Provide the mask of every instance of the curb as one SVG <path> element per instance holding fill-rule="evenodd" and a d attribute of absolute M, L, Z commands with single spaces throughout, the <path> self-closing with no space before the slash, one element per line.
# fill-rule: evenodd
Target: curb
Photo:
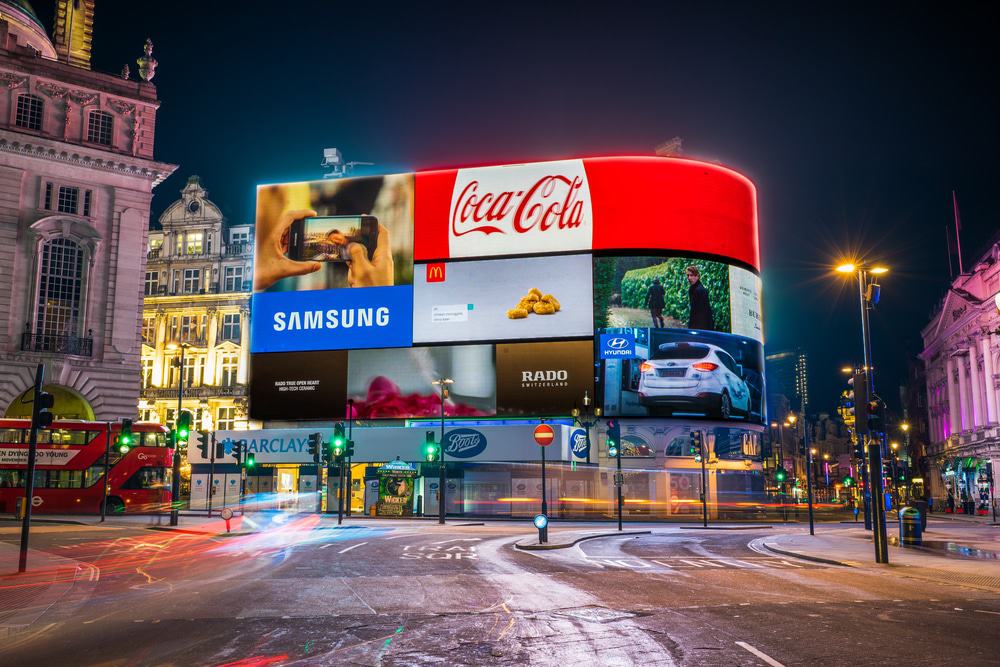
<path fill-rule="evenodd" d="M 534 551 L 551 550 L 567 548 L 574 546 L 582 541 L 599 538 L 629 536 L 647 535 L 652 533 L 652 531 L 624 531 L 620 532 L 586 535 L 568 543 L 554 544 L 532 544 L 522 545 L 518 543 L 514 543 L 514 548 L 525 551 Z"/>
<path fill-rule="evenodd" d="M 241 531 L 228 533 L 224 532 L 220 533 L 201 531 L 163 526 L 147 526 L 146 529 L 150 530 L 166 532 L 172 532 L 195 535 L 210 537 L 233 537 L 246 536 L 256 534 L 253 532 Z"/>
<path fill-rule="evenodd" d="M 87 522 L 67 519 L 53 519 L 37 518 L 33 515 L 31 519 L 31 523 L 43 523 L 67 525 L 82 525 L 87 526 L 96 525 Z M 0 517 L 0 521 L 15 523 L 20 525 L 24 522 L 20 519 L 18 519 L 7 517 Z"/>
<path fill-rule="evenodd" d="M 764 530 L 773 528 L 775 526 L 769 525 L 730 526 L 693 526 L 681 525 L 680 529 L 701 530 Z"/>
<path fill-rule="evenodd" d="M 786 556 L 802 560 L 837 566 L 851 568 L 855 567 L 849 563 L 800 553 L 781 549 L 773 546 L 764 540 L 763 546 L 770 551 Z"/>

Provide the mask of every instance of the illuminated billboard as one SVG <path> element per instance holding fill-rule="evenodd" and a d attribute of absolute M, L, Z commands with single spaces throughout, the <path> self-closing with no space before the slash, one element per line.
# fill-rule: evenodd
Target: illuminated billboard
<path fill-rule="evenodd" d="M 442 372 L 456 381 L 445 409 L 452 416 L 542 416 L 567 414 L 586 392 L 627 415 L 661 414 L 667 409 L 648 392 L 644 404 L 638 401 L 638 386 L 621 385 L 621 373 L 631 376 L 659 352 L 649 350 L 650 337 L 666 343 L 699 331 L 732 360 L 753 397 L 754 352 L 738 352 L 747 340 L 761 350 L 760 288 L 755 191 L 748 179 L 724 167 L 683 159 L 651 157 L 590 158 L 260 186 L 257 193 L 254 284 L 251 308 L 250 418 L 295 420 L 340 417 L 351 399 L 360 417 L 394 419 L 427 416 L 440 412 L 440 397 L 430 382 Z M 760 421 L 759 399 L 744 399 L 733 386 L 725 414 Z M 684 414 L 707 417 L 719 410 L 707 403 Z M 616 372 L 620 386 L 608 389 L 608 378 Z"/>

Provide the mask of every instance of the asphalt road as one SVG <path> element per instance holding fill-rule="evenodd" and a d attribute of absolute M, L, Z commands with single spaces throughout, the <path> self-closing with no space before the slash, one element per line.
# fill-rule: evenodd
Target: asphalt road
<path fill-rule="evenodd" d="M 512 549 L 513 542 L 527 534 L 524 524 L 500 523 L 477 526 L 368 522 L 340 529 L 309 515 L 279 516 L 264 532 L 238 537 L 203 536 L 132 528 L 97 529 L 78 526 L 49 526 L 33 535 L 33 546 L 61 560 L 49 569 L 60 580 L 58 598 L 8 576 L 0 580 L 0 623 L 18 603 L 38 616 L 29 625 L 0 639 L 0 663 L 23 665 L 441 665 L 784 665 L 995 664 L 1000 646 L 1000 590 L 909 578 L 903 570 L 836 567 L 776 556 L 759 547 L 760 538 L 791 527 L 726 531 L 655 527 L 653 535 L 588 541 L 560 551 L 524 552 Z M 0 526 L 0 541 L 16 544 L 16 533 Z"/>

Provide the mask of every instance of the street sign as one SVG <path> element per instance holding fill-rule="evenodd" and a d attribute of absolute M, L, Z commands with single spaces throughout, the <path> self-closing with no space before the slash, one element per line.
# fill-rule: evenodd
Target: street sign
<path fill-rule="evenodd" d="M 42 505 L 43 501 L 42 497 L 38 496 L 33 496 L 32 499 L 31 503 L 33 507 L 38 507 Z"/>
<path fill-rule="evenodd" d="M 552 427 L 546 424 L 541 424 L 534 428 L 533 436 L 536 442 L 539 446 L 546 447 L 550 445 L 554 439 L 555 433 Z"/>

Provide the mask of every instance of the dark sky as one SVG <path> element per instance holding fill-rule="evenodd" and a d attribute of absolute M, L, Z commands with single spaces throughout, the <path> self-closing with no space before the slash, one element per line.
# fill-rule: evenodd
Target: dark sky
<path fill-rule="evenodd" d="M 255 184 L 320 176 L 321 148 L 338 146 L 349 159 L 375 162 L 379 171 L 623 153 L 649 154 L 658 142 L 681 135 L 687 154 L 732 166 L 750 176 L 758 186 L 765 287 L 767 349 L 802 345 L 810 354 L 813 409 L 832 409 L 843 382 L 838 368 L 861 357 L 857 295 L 826 270 L 844 251 L 856 250 L 890 265 L 873 331 L 879 391 L 893 404 L 910 352 L 919 349 L 919 332 L 949 281 L 944 228 L 952 224 L 951 189 L 958 191 L 963 223 L 962 243 L 967 266 L 998 228 L 988 201 L 997 188 L 998 110 L 996 23 L 984 4 L 954 3 L 939 12 L 909 5 L 716 3 L 506 3 L 186 2 L 141 3 L 98 0 L 94 68 L 117 73 L 126 61 L 133 68 L 145 37 L 152 36 L 159 65 L 155 80 L 162 103 L 157 120 L 157 158 L 182 165 L 156 192 L 154 216 L 169 204 L 190 174 L 197 174 L 232 220 L 250 220 Z M 38 0 L 38 8 L 47 22 L 51 11 Z"/>

